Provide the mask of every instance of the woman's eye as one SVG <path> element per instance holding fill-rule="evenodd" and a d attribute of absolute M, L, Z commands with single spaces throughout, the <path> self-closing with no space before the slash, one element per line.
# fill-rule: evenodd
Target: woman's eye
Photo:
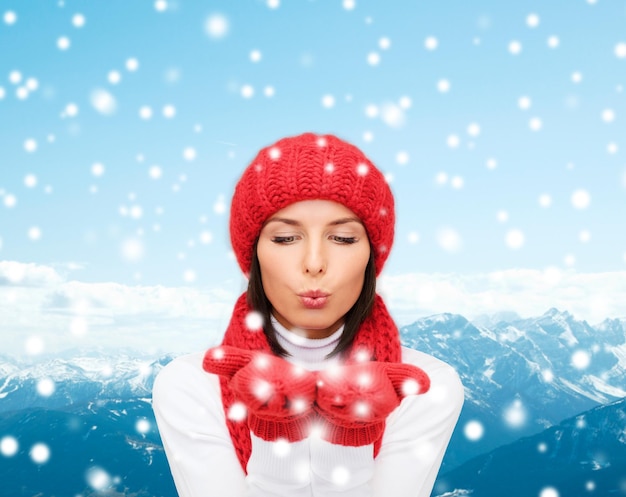
<path fill-rule="evenodd" d="M 340 243 L 351 244 L 355 243 L 358 240 L 354 237 L 348 237 L 334 236 L 333 238 Z"/>
<path fill-rule="evenodd" d="M 285 236 L 283 237 L 276 237 L 272 238 L 272 242 L 280 244 L 289 243 L 293 242 L 295 238 L 295 236 Z"/>

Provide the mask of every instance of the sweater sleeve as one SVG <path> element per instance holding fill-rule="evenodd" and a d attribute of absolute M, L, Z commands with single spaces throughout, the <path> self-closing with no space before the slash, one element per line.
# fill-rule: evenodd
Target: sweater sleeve
<path fill-rule="evenodd" d="M 245 476 L 234 450 L 225 420 L 222 403 L 218 376 L 202 371 L 202 354 L 190 354 L 175 359 L 159 372 L 153 387 L 153 408 L 158 427 L 179 497 L 243 497 L 247 495 Z"/>
<path fill-rule="evenodd" d="M 396 497 L 429 497 L 444 455 L 461 410 L 464 398 L 464 389 L 457 373 L 451 366 L 429 355 L 403 347 L 403 362 L 415 365 L 425 370 L 431 380 L 430 390 L 424 395 L 406 397 L 401 403 L 388 417 L 380 451 L 376 459 L 372 487 L 373 497 L 385 497 L 389 495 Z"/>

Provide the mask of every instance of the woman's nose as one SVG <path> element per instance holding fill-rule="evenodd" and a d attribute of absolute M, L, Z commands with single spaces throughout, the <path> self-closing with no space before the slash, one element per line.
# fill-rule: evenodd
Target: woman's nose
<path fill-rule="evenodd" d="M 305 253 L 303 259 L 303 268 L 306 273 L 313 274 L 318 274 L 325 271 L 327 264 L 326 255 L 320 243 L 314 242 L 310 242 L 306 244 Z"/>

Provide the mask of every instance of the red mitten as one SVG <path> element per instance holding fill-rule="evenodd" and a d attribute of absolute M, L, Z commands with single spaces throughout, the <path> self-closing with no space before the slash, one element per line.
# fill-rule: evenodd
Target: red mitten
<path fill-rule="evenodd" d="M 314 374 L 277 356 L 240 349 L 229 346 L 222 346 L 207 350 L 202 364 L 205 371 L 223 376 L 229 380 L 228 384 L 236 399 L 246 406 L 248 414 L 248 424 L 251 431 L 264 440 L 273 441 L 282 438 L 292 442 L 301 440 L 309 435 L 311 422 L 315 414 L 312 408 L 315 398 L 316 386 Z"/>
<path fill-rule="evenodd" d="M 405 396 L 425 393 L 430 387 L 429 377 L 424 371 L 412 365 L 399 363 L 367 362 L 346 366 L 336 367 L 320 372 L 318 376 L 316 404 L 314 408 L 325 421 L 321 436 L 329 442 L 346 446 L 360 446 L 372 444 L 382 436 L 385 428 L 385 419 L 400 403 Z"/>

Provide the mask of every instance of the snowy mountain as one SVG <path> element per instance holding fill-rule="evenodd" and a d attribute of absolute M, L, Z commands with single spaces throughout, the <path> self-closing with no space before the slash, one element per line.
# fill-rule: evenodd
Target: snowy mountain
<path fill-rule="evenodd" d="M 39 407 L 51 409 L 109 399 L 119 400 L 151 397 L 151 391 L 154 379 L 163 366 L 172 360 L 170 355 L 158 359 L 141 357 L 133 357 L 127 354 L 117 355 L 108 355 L 96 354 L 92 352 L 69 358 L 53 358 L 33 364 L 20 363 L 5 357 L 0 359 L 0 412 Z"/>
<path fill-rule="evenodd" d="M 176 497 L 176 493 L 154 420 L 150 402 L 145 400 L 109 400 L 61 410 L 52 410 L 39 408 L 0 413 L 0 434 L 11 436 L 17 443 L 16 452 L 0 459 L 0 475 L 3 475 L 0 494 L 4 497 L 23 497 L 27 496 L 52 497 L 61 495 L 91 497 L 106 495 L 120 497 Z"/>
<path fill-rule="evenodd" d="M 459 373 L 466 388 L 466 402 L 451 443 L 456 450 L 449 451 L 444 462 L 444 471 L 472 457 L 522 437 L 536 433 L 575 414 L 626 396 L 626 385 L 623 380 L 626 375 L 626 335 L 624 321 L 609 319 L 594 327 L 583 321 L 577 321 L 569 313 L 551 309 L 541 316 L 529 319 L 517 319 L 511 322 L 500 320 L 491 328 L 475 325 L 460 315 L 442 314 L 424 318 L 400 330 L 403 344 L 429 353 L 453 365 Z M 485 431 L 481 437 L 468 437 L 464 429 L 478 424 Z"/>
<path fill-rule="evenodd" d="M 601 406 L 566 420 L 536 435 L 518 441 L 471 460 L 439 478 L 434 493 L 448 495 L 471 495 L 475 497 L 520 497 L 544 495 L 542 489 L 553 489 L 557 492 L 546 491 L 545 495 L 579 496 L 586 495 L 624 495 L 626 468 L 626 398 L 613 403 Z"/>

